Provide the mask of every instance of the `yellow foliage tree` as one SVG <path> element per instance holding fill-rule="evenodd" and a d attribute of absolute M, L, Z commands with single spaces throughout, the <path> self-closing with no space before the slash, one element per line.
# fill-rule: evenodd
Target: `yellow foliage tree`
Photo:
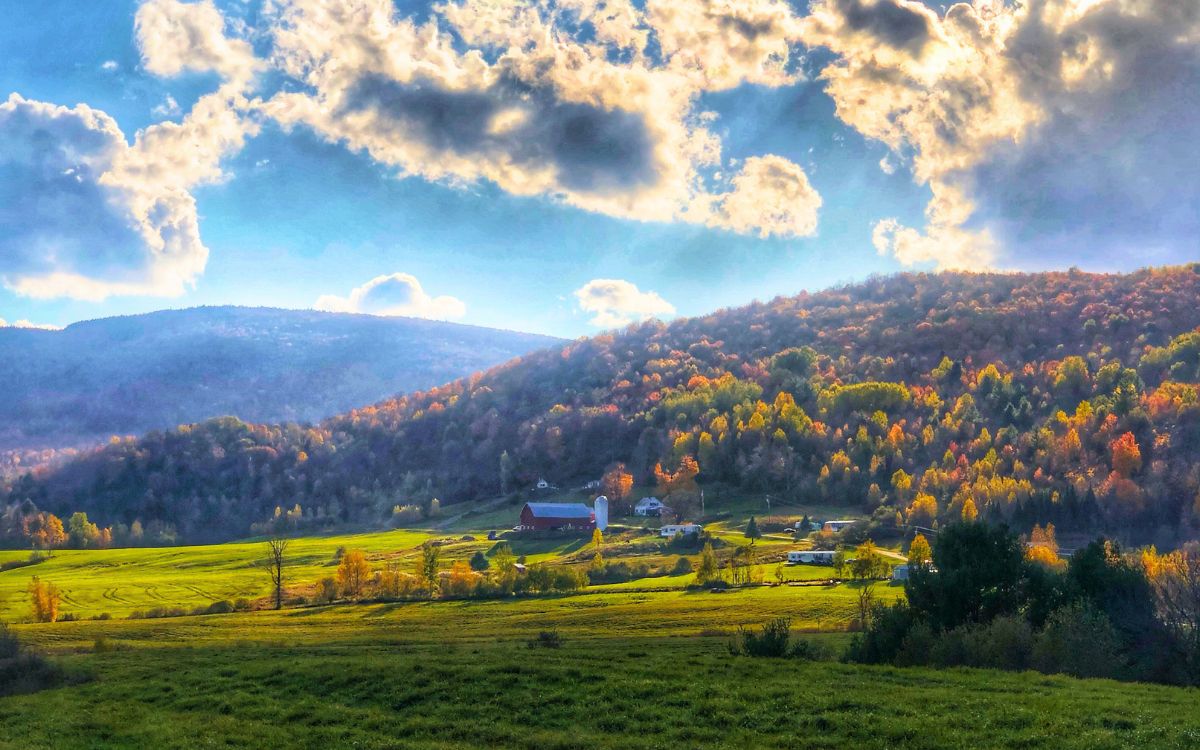
<path fill-rule="evenodd" d="M 344 595 L 351 598 L 357 598 L 364 592 L 369 574 L 369 567 L 366 561 L 364 553 L 360 550 L 349 550 L 343 554 L 336 573 L 336 577 L 339 587 Z"/>
<path fill-rule="evenodd" d="M 924 565 L 932 561 L 932 550 L 927 540 L 923 535 L 918 533 L 914 537 L 908 551 L 908 564 L 915 566 Z"/>
<path fill-rule="evenodd" d="M 471 569 L 467 562 L 462 560 L 454 562 L 447 577 L 446 593 L 451 596 L 468 596 L 473 593 L 482 576 Z"/>
<path fill-rule="evenodd" d="M 967 498 L 963 504 L 961 514 L 962 520 L 969 522 L 972 522 L 976 520 L 978 516 L 978 511 L 975 503 L 973 499 Z"/>
<path fill-rule="evenodd" d="M 40 577 L 34 576 L 31 581 L 28 588 L 31 599 L 31 608 L 34 622 L 47 623 L 55 622 L 58 618 L 61 595 L 57 587 L 50 583 L 41 581 Z"/>

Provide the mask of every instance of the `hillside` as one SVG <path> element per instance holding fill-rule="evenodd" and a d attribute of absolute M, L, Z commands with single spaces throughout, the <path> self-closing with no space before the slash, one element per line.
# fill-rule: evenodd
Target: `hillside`
<path fill-rule="evenodd" d="M 106 440 L 110 435 L 138 434 L 225 415 L 236 415 L 255 422 L 314 422 L 397 393 L 431 387 L 558 341 L 548 337 L 424 320 L 260 308 L 206 307 L 80 322 L 58 332 L 0 327 L 0 393 L 0 450 L 56 448 Z"/>
<path fill-rule="evenodd" d="M 279 523 L 305 529 L 343 522 L 383 524 L 397 505 L 468 501 L 525 486 L 541 475 L 556 482 L 597 477 L 614 462 L 623 462 L 638 481 L 660 481 L 683 513 L 691 510 L 688 477 L 698 467 L 698 481 L 872 513 L 879 529 L 975 516 L 1005 520 L 1022 529 L 1050 521 L 1061 531 L 1104 532 L 1167 544 L 1195 533 L 1200 520 L 1200 384 L 1200 265 L 1126 274 L 904 274 L 663 324 L 653 322 L 532 354 L 472 377 L 351 411 L 310 428 L 252 425 L 227 418 L 102 447 L 52 473 L 19 481 L 7 489 L 9 535 L 38 508 L 60 514 L 83 510 L 102 524 L 151 523 L 173 524 L 185 538 L 230 537 L 276 515 Z"/>

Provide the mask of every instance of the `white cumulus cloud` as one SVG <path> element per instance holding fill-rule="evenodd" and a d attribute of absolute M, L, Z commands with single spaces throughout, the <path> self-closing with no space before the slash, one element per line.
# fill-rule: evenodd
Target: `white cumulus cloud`
<path fill-rule="evenodd" d="M 580 309 L 591 316 L 590 324 L 603 328 L 613 328 L 659 316 L 673 315 L 676 308 L 652 290 L 644 292 L 631 282 L 617 279 L 593 279 L 574 292 Z"/>
<path fill-rule="evenodd" d="M 360 313 L 383 316 L 400 316 L 450 320 L 462 318 L 466 313 L 466 305 L 460 300 L 451 296 L 432 296 L 425 292 L 417 278 L 406 272 L 378 276 L 352 290 L 348 296 L 322 295 L 314 304 L 315 309 L 331 312 Z"/>
<path fill-rule="evenodd" d="M 161 122 L 134 133 L 132 145 L 110 115 L 82 104 L 72 108 L 26 99 L 14 92 L 0 107 L 0 227 L 0 282 L 19 294 L 38 298 L 63 297 L 98 301 L 112 295 L 180 296 L 204 270 L 209 252 L 201 240 L 192 188 L 225 179 L 220 160 L 240 150 L 259 127 L 246 94 L 251 74 L 259 67 L 245 42 L 224 37 L 224 19 L 210 2 L 182 3 L 172 0 L 150 0 L 139 8 L 136 21 L 138 41 L 148 71 L 171 76 L 187 70 L 216 70 L 228 79 L 214 92 L 202 96 L 179 122 Z M 177 107 L 169 96 L 161 115 Z"/>
<path fill-rule="evenodd" d="M 32 329 L 54 331 L 63 329 L 59 326 L 34 323 L 26 319 L 20 319 L 10 324 L 9 322 L 0 317 L 0 328 L 9 328 Z"/>
<path fill-rule="evenodd" d="M 186 71 L 199 72 L 215 71 L 226 79 L 246 83 L 261 66 L 248 42 L 226 33 L 226 19 L 211 1 L 185 2 L 178 0 L 145 0 L 135 14 L 135 32 L 144 68 L 153 74 L 171 78 Z"/>
<path fill-rule="evenodd" d="M 822 199 L 810 183 L 802 168 L 782 157 L 769 155 L 748 158 L 731 181 L 731 190 L 714 196 L 713 212 L 707 223 L 712 226 L 743 233 L 756 233 L 760 236 L 799 237 L 810 236 L 816 233 Z"/>

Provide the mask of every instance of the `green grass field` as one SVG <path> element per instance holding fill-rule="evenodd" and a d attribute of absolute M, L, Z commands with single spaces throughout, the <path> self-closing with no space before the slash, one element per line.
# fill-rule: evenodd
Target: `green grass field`
<path fill-rule="evenodd" d="M 89 618 L 106 612 L 114 618 L 12 626 L 22 640 L 60 662 L 70 678 L 63 686 L 0 700 L 0 749 L 100 747 L 619 748 L 693 747 L 930 748 L 1191 748 L 1200 746 L 1200 693 L 1194 690 L 975 670 L 910 670 L 730 656 L 726 644 L 738 626 L 755 627 L 775 617 L 789 617 L 794 631 L 840 652 L 850 636 L 845 630 L 857 613 L 860 584 L 822 584 L 830 568 L 787 565 L 784 585 L 688 592 L 691 575 L 658 575 L 569 594 L 502 599 L 348 604 L 155 619 L 125 619 L 134 611 L 159 606 L 191 608 L 224 599 L 265 597 L 269 591 L 261 540 L 210 546 L 58 552 L 43 563 L 0 572 L 0 619 L 28 620 L 27 582 L 35 574 L 63 590 L 63 611 Z M 290 542 L 288 573 L 297 589 L 333 574 L 337 549 L 362 549 L 375 569 L 392 560 L 411 566 L 423 541 L 440 539 L 443 567 L 493 545 L 468 516 L 434 528 L 306 538 Z M 666 569 L 680 557 L 642 528 L 611 531 L 604 557 Z M 585 539 L 519 539 L 512 546 L 529 561 L 585 566 L 595 551 Z M 780 534 L 756 544 L 761 559 L 776 559 L 794 543 Z M 528 642 L 549 629 L 565 640 L 560 649 L 530 648 Z M 712 526 L 730 541 L 743 544 L 735 518 Z M 874 594 L 885 602 L 904 595 L 898 586 L 878 585 Z M 26 552 L 3 552 L 0 561 L 24 559 Z M 762 566 L 766 580 L 774 581 L 774 562 Z"/>
<path fill-rule="evenodd" d="M 844 613 L 849 592 L 830 590 L 824 598 L 791 596 L 782 588 L 732 594 L 599 595 L 498 602 L 446 602 L 340 606 L 317 609 L 133 621 L 99 621 L 19 626 L 22 635 L 57 654 L 71 674 L 89 678 L 77 684 L 0 700 L 0 748 L 130 747 L 585 748 L 715 747 L 720 748 L 1193 748 L 1200 739 L 1196 690 L 974 670 L 909 670 L 729 656 L 723 637 L 701 635 L 702 628 L 790 613 L 809 623 L 817 607 Z M 527 639 L 542 628 L 556 628 L 565 640 L 559 649 L 528 648 Z M 92 653 L 96 637 L 116 650 Z M 839 646 L 846 636 L 817 636 Z"/>

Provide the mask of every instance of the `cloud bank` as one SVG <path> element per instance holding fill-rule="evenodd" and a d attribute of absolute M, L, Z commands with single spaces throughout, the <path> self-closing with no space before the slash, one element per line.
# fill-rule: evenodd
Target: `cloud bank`
<path fill-rule="evenodd" d="M 242 148 L 246 138 L 258 131 L 245 92 L 256 64 L 246 44 L 223 38 L 223 19 L 211 3 L 184 4 L 171 0 L 152 0 L 140 6 L 135 23 L 145 66 L 152 72 L 171 76 L 186 70 L 215 70 L 225 78 L 217 91 L 201 97 L 180 122 L 162 122 L 136 132 L 131 146 L 115 121 L 105 113 L 82 104 L 69 108 L 12 95 L 0 107 L 0 222 L 0 280 L 15 293 L 38 298 L 66 297 L 97 301 L 112 295 L 176 296 L 184 293 L 204 270 L 209 252 L 201 240 L 193 188 L 225 179 L 219 162 Z"/>
<path fill-rule="evenodd" d="M 426 293 L 417 278 L 407 273 L 394 273 L 376 277 L 354 289 L 345 297 L 330 295 L 321 296 L 314 304 L 314 309 L 331 312 L 359 313 L 383 316 L 400 316 L 450 320 L 462 318 L 466 313 L 466 305 L 460 300 L 450 296 L 433 297 Z"/>
<path fill-rule="evenodd" d="M 64 107 L 11 95 L 0 108 L 0 271 L 0 281 L 20 295 L 98 299 L 115 294 L 181 295 L 203 272 L 209 252 L 200 238 L 194 190 L 228 178 L 221 165 L 267 122 L 308 130 L 371 158 L 394 173 L 461 187 L 486 181 L 513 195 L 532 196 L 627 220 L 688 223 L 755 237 L 814 237 L 824 202 L 800 165 L 772 153 L 729 159 L 704 95 L 748 85 L 773 89 L 802 82 L 801 63 L 817 47 L 830 58 L 815 81 L 833 100 L 840 121 L 890 150 L 880 169 L 905 170 L 931 193 L 923 226 L 907 226 L 894 217 L 871 217 L 877 250 L 903 264 L 941 268 L 1036 267 L 1076 261 L 1103 267 L 1193 257 L 1200 246 L 1200 95 L 1200 4 L 1170 0 L 1048 0 L 1033 3 L 975 0 L 938 11 L 916 0 L 813 0 L 803 12 L 783 0 L 450 0 L 408 16 L 390 0 L 267 0 L 249 27 L 227 19 L 213 1 L 144 0 L 133 25 L 143 69 L 154 75 L 206 74 L 219 82 L 176 122 L 161 122 L 127 137 L 107 114 L 84 105 Z M 159 114 L 174 113 L 168 97 Z"/>
<path fill-rule="evenodd" d="M 579 308 L 591 316 L 589 323 L 600 328 L 614 328 L 660 316 L 674 315 L 676 308 L 653 291 L 642 292 L 631 282 L 614 279 L 594 279 L 574 292 Z"/>
<path fill-rule="evenodd" d="M 1109 265 L 1131 254 L 1150 259 L 1163 247 L 1195 252 L 1200 225 L 1200 140 L 1195 137 L 1200 111 L 1200 5 L 1169 0 L 1056 0 L 1019 4 L 978 0 L 954 5 L 940 15 L 910 0 L 817 0 L 803 23 L 803 41 L 834 51 L 837 60 L 820 75 L 841 119 L 863 134 L 886 144 L 933 193 L 922 231 L 886 219 L 875 226 L 875 246 L 905 264 L 932 263 L 940 268 L 1055 265 L 1066 259 Z"/>

